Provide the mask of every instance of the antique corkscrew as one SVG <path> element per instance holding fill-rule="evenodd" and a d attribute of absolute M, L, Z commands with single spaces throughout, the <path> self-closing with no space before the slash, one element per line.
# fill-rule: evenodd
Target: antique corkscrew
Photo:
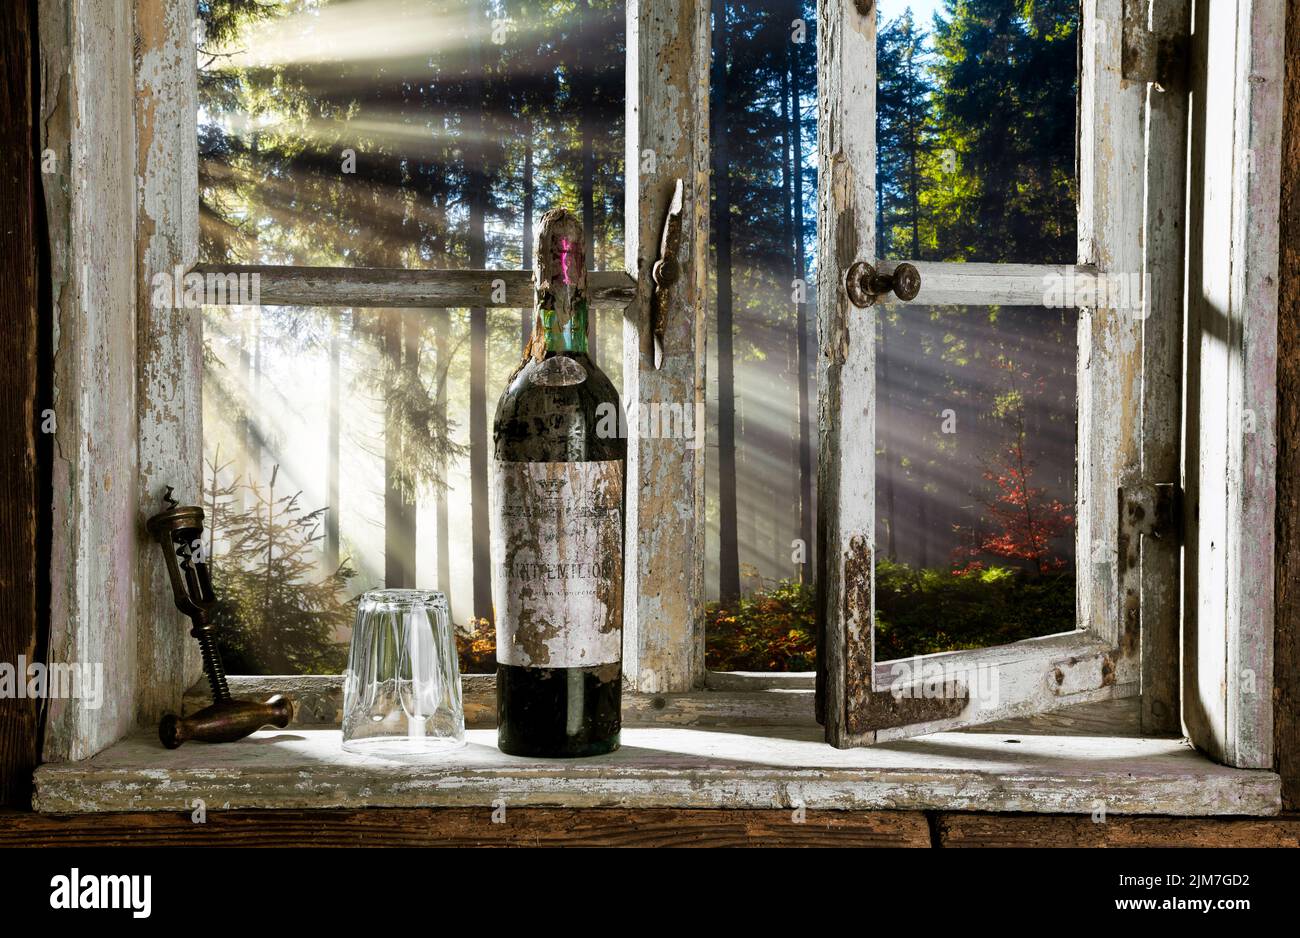
<path fill-rule="evenodd" d="M 164 496 L 166 509 L 148 520 L 147 529 L 163 548 L 168 573 L 176 605 L 192 622 L 191 634 L 199 643 L 204 670 L 212 692 L 213 704 L 188 717 L 166 714 L 159 724 L 159 736 L 164 746 L 173 750 L 189 739 L 210 742 L 231 742 L 244 738 L 264 725 L 286 728 L 292 717 L 292 702 L 277 693 L 263 702 L 231 697 L 208 613 L 215 601 L 208 562 L 203 550 L 204 512 L 199 506 L 180 506 L 172 495 L 173 490 L 169 485 Z"/>

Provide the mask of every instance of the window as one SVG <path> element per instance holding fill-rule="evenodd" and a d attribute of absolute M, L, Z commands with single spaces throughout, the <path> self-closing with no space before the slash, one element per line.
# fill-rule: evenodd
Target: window
<path fill-rule="evenodd" d="M 1152 378 L 1178 369 L 1145 313 L 1178 273 L 1165 267 L 1154 288 L 1132 289 L 1154 265 L 1142 252 L 1142 218 L 1130 208 L 1143 197 L 1145 88 L 1103 67 L 1122 36 L 1086 4 L 1081 25 L 1071 4 L 953 6 L 935 21 L 938 155 L 939 173 L 955 170 L 953 183 L 930 192 L 924 239 L 920 210 L 877 231 L 881 203 L 899 201 L 897 179 L 878 177 L 877 154 L 888 168 L 897 156 L 877 138 L 897 131 L 876 109 L 906 124 L 897 84 L 916 74 L 896 65 L 915 41 L 905 26 L 877 46 L 874 20 L 838 4 L 827 8 L 821 34 L 838 38 L 823 54 L 822 125 L 835 128 L 822 142 L 822 208 L 838 221 L 820 228 L 821 397 L 824 429 L 819 493 L 823 508 L 820 618 L 825 630 L 819 663 L 819 712 L 835 745 L 854 745 L 981 722 L 1065 704 L 1147 693 L 1146 727 L 1156 732 L 1176 729 L 1172 699 L 1157 699 L 1169 687 L 1141 669 L 1176 670 L 1168 617 L 1144 607 L 1135 569 L 1172 592 L 1176 577 L 1171 531 L 1137 530 L 1132 517 L 1155 514 L 1149 492 L 1176 479 L 1150 477 L 1161 456 L 1177 449 L 1176 422 L 1149 423 L 1139 435 L 1125 411 L 1161 412 L 1175 406 L 1171 388 Z M 895 533 L 886 526 L 884 563 L 876 510 L 890 507 L 901 460 L 889 458 L 898 436 L 895 355 L 886 341 L 901 319 L 918 333 L 952 315 L 937 307 L 962 306 L 997 334 L 994 306 L 1005 308 L 1014 327 L 996 343 L 990 375 L 1003 370 L 1010 382 L 992 398 L 1012 432 L 987 473 L 1000 487 L 986 516 L 1008 518 L 1001 535 L 977 538 L 972 553 L 1020 552 L 1037 566 L 1067 562 L 1050 550 L 1077 514 L 1073 556 L 1083 573 L 1072 617 L 1040 606 L 1030 627 L 1041 637 L 893 662 L 881 660 L 894 638 L 880 616 L 895 613 Z M 1078 457 L 1075 507 L 1033 482 L 1030 471 L 1040 462 L 1026 447 L 1067 436 L 1074 371 L 1060 349 L 1073 324 L 1060 315 L 1060 307 L 1078 310 Z M 1079 264 L 1052 254 L 1070 243 L 1073 182 L 1061 158 L 1068 120 L 1045 94 L 1065 74 L 1074 33 L 1079 34 Z M 918 284 L 878 278 L 880 271 L 897 275 L 907 261 L 919 275 L 919 302 L 891 310 L 889 292 L 911 301 Z M 943 500 L 927 498 L 956 486 L 922 484 L 921 505 L 944 511 Z M 1057 454 L 1056 488 L 1068 498 L 1066 445 Z M 1009 174 L 1005 186 L 983 190 L 993 167 Z M 956 345 L 975 339 L 950 325 L 941 340 Z M 944 470 L 961 468 L 960 451 L 943 452 Z M 961 419 L 955 406 L 916 419 Z M 1054 207 L 1029 225 L 1035 200 Z M 952 68 L 963 44 L 972 44 L 974 56 Z M 1033 399 L 1039 382 L 1060 405 Z M 1017 80 L 997 84 L 998 66 L 1016 72 Z M 920 257 L 876 255 L 916 247 Z M 946 214 L 944 202 L 966 203 L 966 211 Z M 935 406 L 903 401 L 924 413 Z"/>
<path fill-rule="evenodd" d="M 401 301 L 371 294 L 318 306 L 301 301 L 262 306 L 210 307 L 205 312 L 204 502 L 209 509 L 225 657 L 233 673 L 337 673 L 343 669 L 355 597 L 375 586 L 437 588 L 448 594 L 467 670 L 493 670 L 486 505 L 490 414 L 532 328 L 531 302 L 519 312 L 505 307 L 505 273 L 518 285 L 530 275 L 535 226 L 546 208 L 564 206 L 583 218 L 593 271 L 623 270 L 625 7 L 613 0 L 519 6 L 494 2 L 288 1 L 238 7 L 200 3 L 198 128 L 202 263 L 324 268 L 344 283 L 356 267 L 422 273 L 420 283 L 448 282 L 453 271 L 493 304 L 467 308 L 401 308 Z M 623 298 L 595 308 L 589 337 L 596 362 L 620 384 Z M 270 599 L 257 583 L 283 583 Z"/>
<path fill-rule="evenodd" d="M 608 0 L 517 7 L 495 2 L 291 2 L 251 6 L 200 5 L 198 128 L 203 227 L 201 272 L 258 275 L 261 309 L 208 309 L 204 491 L 219 505 L 215 560 L 236 580 L 269 565 L 301 564 L 296 588 L 317 603 L 293 646 L 266 640 L 264 604 L 238 608 L 238 589 L 230 590 L 231 659 L 251 671 L 337 672 L 349 598 L 377 583 L 443 588 L 465 638 L 462 659 L 468 671 L 492 669 L 487 516 L 488 404 L 518 359 L 523 321 L 531 320 L 531 225 L 545 208 L 563 204 L 583 216 L 593 259 L 593 341 L 598 362 L 622 387 L 625 406 L 657 413 L 661 406 L 695 414 L 703 324 L 699 285 L 688 276 L 668 301 L 662 368 L 644 356 L 650 266 L 658 259 L 660 226 L 679 179 L 689 184 L 682 260 L 697 252 L 694 166 L 706 120 L 697 72 L 708 23 L 687 7 L 676 22 Z M 690 440 L 652 436 L 629 456 L 625 674 L 645 691 L 694 688 L 703 681 L 702 654 L 691 637 L 700 618 L 693 564 L 698 553 L 695 503 L 703 456 Z M 650 521 L 668 510 L 678 521 L 650 544 Z M 673 588 L 638 588 L 637 566 Z M 671 59 L 682 66 L 667 77 L 647 64 Z M 270 533 L 282 543 L 284 554 L 262 549 Z"/>
<path fill-rule="evenodd" d="M 875 19 L 856 3 L 826 1 L 817 8 L 817 210 L 816 286 L 818 423 L 819 707 L 830 740 L 841 747 L 1121 695 L 1140 700 L 1145 732 L 1175 732 L 1180 714 L 1195 744 L 1232 766 L 1269 766 L 1271 585 L 1251 580 L 1271 552 L 1272 506 L 1255 491 L 1269 489 L 1273 473 L 1268 292 L 1277 248 L 1258 206 L 1276 203 L 1275 9 L 1197 6 L 1195 29 L 1176 9 L 1087 0 L 1078 18 L 1077 253 L 1073 258 L 910 252 L 881 239 Z M 266 220 L 288 210 L 338 213 L 346 200 L 319 179 L 289 200 L 276 172 L 248 157 L 225 205 L 234 220 L 225 242 L 250 252 L 231 261 L 200 258 L 196 120 L 220 114 L 198 108 L 193 62 L 132 74 L 122 48 L 62 42 L 48 40 L 69 57 L 70 93 L 108 103 L 95 122 L 74 122 L 72 106 L 43 115 L 42 131 L 70 176 L 47 186 L 59 344 L 55 365 L 58 466 L 74 495 L 55 517 L 52 649 L 72 660 L 103 658 L 124 699 L 99 714 L 52 702 L 45 737 L 50 760 L 88 756 L 169 707 L 195 674 L 156 560 L 130 512 L 149 513 L 168 484 L 203 492 L 199 411 L 202 356 L 197 314 L 152 302 L 148 285 L 176 271 L 259 274 L 262 305 L 291 311 L 266 333 L 301 358 L 266 367 L 306 418 L 329 425 L 333 392 L 300 401 L 296 369 L 329 371 L 337 338 L 340 376 L 393 347 L 437 399 L 438 339 L 407 356 L 408 319 L 448 323 L 447 336 L 492 341 L 491 319 L 528 304 L 527 275 L 485 210 L 484 268 L 469 261 L 470 205 L 442 253 L 425 244 L 379 268 L 361 255 L 380 234 L 349 232 L 347 255 L 274 233 Z M 1064 386 L 1071 363 L 1057 334 L 1076 324 L 1075 409 L 1045 407 L 1045 426 L 1078 424 L 1072 497 L 1058 465 L 1049 472 L 1063 506 L 1074 500 L 1076 590 L 1074 627 L 1005 644 L 940 652 L 900 685 L 875 631 L 882 587 L 881 543 L 902 529 L 879 507 L 878 452 L 890 446 L 890 406 L 879 390 L 891 353 L 882 321 L 935 328 L 994 306 L 1048 329 L 1038 337 Z M 622 225 L 623 261 L 595 277 L 597 293 L 613 311 L 625 400 L 636 407 L 704 403 L 708 298 L 710 4 L 639 4 L 626 16 Z M 705 453 L 688 443 L 635 432 L 629 447 L 624 660 L 632 712 L 688 719 L 714 705 L 750 721 L 807 710 L 805 677 L 707 673 L 705 666 Z M 665 217 L 682 184 L 684 274 L 651 320 L 650 277 Z M 208 338 L 242 394 L 241 353 L 257 354 L 249 310 L 227 301 Z M 191 49 L 189 5 L 158 0 L 158 31 L 140 30 L 143 62 L 159 49 Z M 104 36 L 130 36 L 131 11 L 97 5 Z M 1191 33 L 1188 75 L 1152 50 L 1177 46 Z M 907 307 L 888 295 L 912 277 L 902 263 L 915 264 L 921 291 Z M 406 169 L 384 196 L 370 186 L 375 205 L 405 204 Z M 388 329 L 386 345 L 343 339 L 359 328 Z M 617 181 L 602 181 L 605 218 L 614 224 Z M 120 150 L 126 162 L 116 175 L 90 157 Z M 378 417 L 359 399 L 360 434 L 374 435 Z M 304 449 L 296 471 L 330 477 Z M 284 459 L 284 493 L 306 487 Z M 994 709 L 979 706 L 994 675 L 1000 699 Z M 454 152 L 429 172 L 465 168 Z M 116 139 L 135 116 L 136 147 Z M 662 361 L 652 354 L 654 326 L 662 329 Z M 1198 133 L 1232 118 L 1233 133 Z M 1209 43 L 1209 36 L 1238 35 L 1238 44 Z M 781 687 L 781 695 L 748 694 L 753 687 Z M 343 556 L 347 514 L 334 542 Z M 323 18 L 327 3 L 297 8 Z M 277 445 L 295 451 L 290 427 Z M 321 505 L 299 496 L 304 515 Z M 465 118 L 449 105 L 448 127 Z"/>
<path fill-rule="evenodd" d="M 215 29 L 200 101 L 207 261 L 256 263 L 275 312 L 211 317 L 214 340 L 231 327 L 208 383 L 231 407 L 209 431 L 211 492 L 229 491 L 235 523 L 271 526 L 270 480 L 315 496 L 283 503 L 282 519 L 344 595 L 378 583 L 444 587 L 467 634 L 489 619 L 485 519 L 488 397 L 518 355 L 510 286 L 521 286 L 532 215 L 547 201 L 580 206 L 599 262 L 624 238 L 628 274 L 611 272 L 610 314 L 626 306 L 621 344 L 612 314 L 595 326 L 604 362 L 622 364 L 624 400 L 632 406 L 698 404 L 699 377 L 715 378 L 708 456 L 650 432 L 629 455 L 629 676 L 642 690 L 691 689 L 706 679 L 700 639 L 728 620 L 703 608 L 706 596 L 739 601 L 741 570 L 786 571 L 804 630 L 802 664 L 815 659 L 828 734 L 838 745 L 979 722 L 1075 703 L 1144 694 L 1150 730 L 1176 729 L 1168 671 L 1176 668 L 1171 615 L 1141 605 L 1154 586 L 1172 590 L 1178 572 L 1167 534 L 1127 520 L 1175 481 L 1166 456 L 1178 449 L 1173 423 L 1137 437 L 1123 422 L 1133 400 L 1148 414 L 1176 407 L 1173 388 L 1149 379 L 1178 367 L 1144 316 L 1161 298 L 1143 277 L 1173 271 L 1173 259 L 1142 256 L 1142 219 L 1127 209 L 1145 188 L 1141 88 L 1102 67 L 1122 38 L 1094 8 L 1073 3 L 882 6 L 867 17 L 841 4 L 718 2 L 710 3 L 709 138 L 698 98 L 675 112 L 711 163 L 711 261 L 678 325 L 679 371 L 650 368 L 642 339 L 646 268 L 663 213 L 646 211 L 672 180 L 644 122 L 662 75 L 641 72 L 642 27 L 623 31 L 614 5 L 536 7 L 520 21 L 490 2 L 377 6 L 317 3 L 258 8 L 244 35 Z M 284 359 L 284 418 L 253 427 L 239 390 L 271 378 L 273 353 Z M 305 457 L 290 422 L 312 411 L 300 396 L 331 387 L 314 420 L 326 457 Z M 341 649 L 296 661 L 283 641 L 255 669 L 335 670 Z M 905 262 L 920 272 L 919 296 L 894 303 L 887 278 Z M 624 59 L 628 71 L 627 146 L 612 142 Z M 320 639 L 343 638 L 347 617 L 332 610 L 314 623 Z M 816 489 L 812 489 L 812 395 L 822 413 Z M 703 329 L 716 337 L 709 370 L 701 354 Z M 236 460 L 228 469 L 215 455 L 223 434 Z M 346 421 L 332 403 L 344 387 L 351 403 Z M 276 560 L 252 537 L 253 564 Z M 301 520 L 323 505 L 319 532 Z M 682 465 L 664 475 L 665 446 Z M 235 492 L 236 478 L 267 480 Z"/>
<path fill-rule="evenodd" d="M 817 33 L 815 4 L 714 3 L 711 148 L 713 197 L 707 504 L 708 663 L 717 670 L 802 670 L 815 658 L 816 381 Z M 1000 643 L 1075 629 L 1075 381 L 1078 314 L 1043 286 L 1042 307 L 979 301 L 979 305 L 931 304 L 927 288 L 913 304 L 882 307 L 877 318 L 876 437 L 877 640 L 881 660 Z M 875 257 L 936 262 L 1071 264 L 1076 257 L 1079 4 L 1068 1 L 1024 6 L 1000 1 L 971 4 L 877 2 Z"/>

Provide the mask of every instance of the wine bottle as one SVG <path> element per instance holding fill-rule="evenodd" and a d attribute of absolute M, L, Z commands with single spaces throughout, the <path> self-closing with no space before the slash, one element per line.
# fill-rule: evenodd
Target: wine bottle
<path fill-rule="evenodd" d="M 533 334 L 499 401 L 494 423 L 492 566 L 496 634 L 498 746 L 506 754 L 575 758 L 617 750 L 621 725 L 622 549 L 626 442 L 618 432 L 619 400 L 614 386 L 587 354 L 588 301 L 583 227 L 573 213 L 553 209 L 543 216 L 537 239 L 534 267 L 535 309 Z"/>

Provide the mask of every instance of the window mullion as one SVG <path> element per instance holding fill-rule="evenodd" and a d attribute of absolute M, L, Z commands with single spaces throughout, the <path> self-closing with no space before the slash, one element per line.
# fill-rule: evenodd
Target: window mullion
<path fill-rule="evenodd" d="M 626 309 L 624 324 L 624 406 L 629 408 L 625 547 L 624 674 L 642 692 L 683 692 L 702 685 L 704 678 L 704 448 L 697 443 L 702 434 L 708 241 L 708 71 L 710 59 L 709 4 L 701 0 L 682 3 L 648 2 L 628 4 L 627 49 L 626 261 L 628 270 L 640 273 L 636 301 Z M 658 259 L 662 227 L 678 178 L 686 184 L 679 258 L 684 274 L 668 292 L 662 320 L 664 351 L 662 367 L 656 369 L 650 332 L 651 284 L 647 274 Z M 667 434 L 658 416 L 665 405 L 689 415 L 693 434 Z"/>
<path fill-rule="evenodd" d="M 309 267 L 264 265 L 199 264 L 190 271 L 212 281 L 203 291 L 209 305 L 264 305 L 391 308 L 480 308 L 485 307 L 532 308 L 534 300 L 531 271 L 515 269 L 425 269 Z M 623 308 L 636 298 L 636 280 L 623 271 L 600 271 L 588 273 L 589 296 L 592 306 Z"/>

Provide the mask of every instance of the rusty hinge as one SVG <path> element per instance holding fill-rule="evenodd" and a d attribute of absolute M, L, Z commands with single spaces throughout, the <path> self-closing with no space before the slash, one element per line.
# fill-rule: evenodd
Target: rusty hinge
<path fill-rule="evenodd" d="M 1151 0 L 1123 0 L 1123 17 L 1121 51 L 1121 75 L 1123 79 L 1152 83 L 1159 91 L 1181 93 L 1187 92 L 1189 83 L 1190 51 L 1191 36 L 1184 32 L 1175 34 L 1158 32 L 1149 28 L 1148 12 Z"/>
<path fill-rule="evenodd" d="M 1143 569 L 1144 541 L 1148 539 L 1177 546 L 1182 543 L 1184 532 L 1182 520 L 1182 490 L 1178 483 L 1155 483 L 1140 481 L 1119 488 L 1118 551 L 1119 627 L 1120 649 L 1128 656 L 1138 655 L 1142 625 Z M 1113 682 L 1114 662 L 1110 664 Z M 1145 551 L 1156 549 L 1149 545 Z"/>
<path fill-rule="evenodd" d="M 1180 507 L 1181 499 L 1181 487 L 1176 483 L 1158 483 L 1140 482 L 1120 488 L 1120 556 L 1123 563 L 1126 544 L 1131 543 L 1136 550 L 1137 535 L 1149 536 L 1160 540 L 1171 539 L 1176 543 L 1182 543 L 1183 529 Z"/>

